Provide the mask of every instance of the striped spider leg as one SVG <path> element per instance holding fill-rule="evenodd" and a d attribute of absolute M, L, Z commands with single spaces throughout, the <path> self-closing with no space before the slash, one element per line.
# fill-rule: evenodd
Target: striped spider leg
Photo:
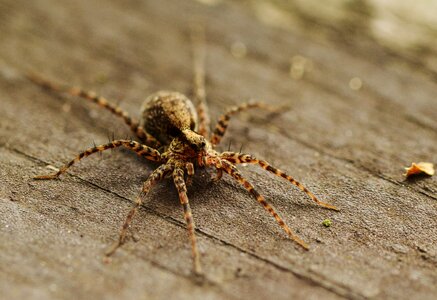
<path fill-rule="evenodd" d="M 242 175 L 235 165 L 241 163 L 247 163 L 258 164 L 264 169 L 287 180 L 294 185 L 303 191 L 314 201 L 319 205 L 325 208 L 338 211 L 339 209 L 332 205 L 319 200 L 306 188 L 300 183 L 295 180 L 284 172 L 278 169 L 273 167 L 265 161 L 257 159 L 250 155 L 232 152 L 224 152 L 212 157 L 208 157 L 204 159 L 206 165 L 214 166 L 217 170 L 225 172 L 242 185 L 275 219 L 279 225 L 287 234 L 290 238 L 302 247 L 308 251 L 309 246 L 291 230 L 281 217 L 277 214 L 273 207 L 269 204 L 263 196 L 257 192 L 251 183 L 246 179 Z"/>
<path fill-rule="evenodd" d="M 226 131 L 228 127 L 231 116 L 251 108 L 259 108 L 270 111 L 275 111 L 273 108 L 262 102 L 253 101 L 249 101 L 236 106 L 234 106 L 228 109 L 227 112 L 220 116 L 217 123 L 210 140 L 211 144 L 215 146 L 219 144 Z"/>
<path fill-rule="evenodd" d="M 80 97 L 85 99 L 96 104 L 101 107 L 108 110 L 115 115 L 122 118 L 125 123 L 129 126 L 132 132 L 146 145 L 156 148 L 160 147 L 160 143 L 142 127 L 138 121 L 130 116 L 129 114 L 118 106 L 109 102 L 106 98 L 99 96 L 94 92 L 90 91 L 86 91 L 78 87 L 70 87 L 65 85 L 61 85 L 48 80 L 34 73 L 30 73 L 25 75 L 29 80 L 38 85 L 46 89 L 56 92 L 61 93 L 65 93 L 74 96 Z"/>
<path fill-rule="evenodd" d="M 205 59 L 206 55 L 205 42 L 205 35 L 204 30 L 202 26 L 197 26 L 193 25 L 191 29 L 191 39 L 193 50 L 193 65 L 194 75 L 193 79 L 194 93 L 194 99 L 197 106 L 196 108 L 199 119 L 198 133 L 208 139 L 210 134 L 210 119 L 206 100 L 205 77 Z"/>
<path fill-rule="evenodd" d="M 192 214 L 187 195 L 187 191 L 186 184 L 184 178 L 184 171 L 182 167 L 176 167 L 173 172 L 173 180 L 179 195 L 180 202 L 183 207 L 184 213 L 184 218 L 186 222 L 187 228 L 191 242 L 192 249 L 193 265 L 194 271 L 196 275 L 202 275 L 202 270 L 200 262 L 200 257 L 198 249 L 197 244 L 195 233 L 195 225 Z"/>
<path fill-rule="evenodd" d="M 150 147 L 141 144 L 135 141 L 129 140 L 114 140 L 109 143 L 92 147 L 82 152 L 67 164 L 60 168 L 58 172 L 54 174 L 44 175 L 40 175 L 33 178 L 43 180 L 51 179 L 55 179 L 64 173 L 74 164 L 78 162 L 85 157 L 95 153 L 99 153 L 109 149 L 113 149 L 122 146 L 137 153 L 138 155 L 146 158 L 152 161 L 161 161 L 161 154 L 156 150 Z"/>
<path fill-rule="evenodd" d="M 171 164 L 162 164 L 150 174 L 146 181 L 144 182 L 142 190 L 136 199 L 135 204 L 130 211 L 127 216 L 125 221 L 122 226 L 119 237 L 118 241 L 111 246 L 106 252 L 106 256 L 110 256 L 115 253 L 118 248 L 122 246 L 125 242 L 127 231 L 136 213 L 140 207 L 143 203 L 145 198 L 149 192 L 152 188 L 154 186 L 168 174 L 172 171 L 173 167 Z"/>
<path fill-rule="evenodd" d="M 275 210 L 267 201 L 253 186 L 248 180 L 244 178 L 236 166 L 229 161 L 223 158 L 219 155 L 220 156 L 205 158 L 204 160 L 206 165 L 213 166 L 217 168 L 218 170 L 222 170 L 229 175 L 238 182 L 263 206 L 266 211 L 270 213 L 277 222 L 281 228 L 285 231 L 288 236 L 299 245 L 306 250 L 308 250 L 309 246 L 293 232 L 280 216 L 279 216 Z"/>
<path fill-rule="evenodd" d="M 69 162 L 59 169 L 59 171 L 53 174 L 36 176 L 35 179 L 44 180 L 56 179 L 63 174 L 72 166 L 77 163 L 82 159 L 96 153 L 100 153 L 109 149 L 113 149 L 122 146 L 133 151 L 138 155 L 152 161 L 161 162 L 162 158 L 159 151 L 147 146 L 131 140 L 114 140 L 109 143 L 92 147 L 82 152 Z M 146 196 L 150 189 L 171 170 L 171 165 L 163 164 L 155 170 L 144 183 L 142 191 L 136 200 L 135 206 L 130 211 L 122 227 L 118 242 L 105 254 L 108 256 L 113 254 L 117 248 L 123 244 L 125 240 L 127 230 L 136 212 L 141 205 L 145 196 Z"/>
<path fill-rule="evenodd" d="M 232 152 L 224 152 L 220 154 L 221 158 L 234 164 L 246 163 L 255 164 L 259 165 L 259 166 L 275 175 L 283 178 L 299 188 L 302 191 L 308 195 L 318 205 L 328 209 L 334 210 L 338 211 L 339 209 L 332 205 L 321 201 L 311 192 L 304 186 L 299 182 L 289 175 L 282 171 L 272 166 L 266 161 L 258 159 L 251 155 L 247 154 L 238 153 Z"/>
<path fill-rule="evenodd" d="M 205 59 L 206 55 L 205 42 L 205 33 L 202 26 L 195 26 L 193 25 L 191 29 L 191 39 L 193 50 L 193 66 L 194 74 L 193 79 L 194 93 L 194 99 L 197 106 L 197 112 L 199 119 L 199 127 L 197 132 L 208 140 L 210 136 L 210 119 L 208 111 L 208 106 L 206 100 L 205 77 Z M 272 108 L 264 103 L 251 100 L 238 106 L 232 107 L 224 114 L 220 117 L 210 140 L 213 145 L 217 145 L 223 136 L 228 126 L 229 120 L 231 116 L 238 113 L 251 108 L 260 108 L 271 111 L 275 111 Z"/>

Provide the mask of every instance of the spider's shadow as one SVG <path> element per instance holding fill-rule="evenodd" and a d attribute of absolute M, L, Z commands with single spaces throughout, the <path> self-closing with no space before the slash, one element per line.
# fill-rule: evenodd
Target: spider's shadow
<path fill-rule="evenodd" d="M 161 212 L 171 214 L 175 211 L 179 212 L 181 208 L 177 190 L 170 174 L 168 176 L 156 184 L 151 190 L 147 196 L 143 205 L 153 209 L 157 209 Z M 219 183 L 214 183 L 211 178 L 214 174 L 211 169 L 198 169 L 192 179 L 192 184 L 187 185 L 187 193 L 192 209 L 194 209 L 198 206 L 209 205 L 215 198 L 210 196 L 214 193 L 218 193 L 216 186 L 221 184 Z M 146 175 L 142 176 L 140 186 L 148 177 L 160 164 L 146 161 L 138 157 L 138 162 L 146 163 L 149 169 Z"/>
<path fill-rule="evenodd" d="M 223 178 L 216 182 L 212 180 L 216 171 L 212 168 L 198 168 L 193 176 L 191 185 L 187 185 L 187 194 L 193 209 L 205 207 L 219 206 L 224 209 L 233 203 L 226 199 L 232 198 L 236 195 L 248 201 L 253 201 L 252 196 L 237 182 L 225 174 L 223 174 Z M 171 174 L 155 185 L 147 196 L 144 205 L 168 212 L 173 211 L 179 211 L 180 205 L 178 194 L 172 179 Z M 317 205 L 311 201 L 305 198 L 305 195 L 298 195 L 300 191 L 296 191 L 296 196 L 292 195 L 290 200 L 290 194 L 273 193 L 265 191 L 262 187 L 255 184 L 255 188 L 271 203 L 275 206 L 282 206 L 282 203 L 287 203 L 286 205 L 290 211 L 312 211 Z M 120 149 L 120 155 L 128 157 L 134 161 L 134 166 L 138 166 L 139 170 L 143 165 L 147 170 L 144 175 L 140 175 L 139 179 L 135 183 L 135 189 L 139 191 L 143 183 L 148 177 L 160 164 L 145 159 L 126 149 Z M 271 180 L 267 173 L 265 178 Z M 250 181 L 257 181 L 253 177 Z M 295 188 L 290 185 L 290 189 Z M 226 190 L 225 194 L 222 189 Z"/>

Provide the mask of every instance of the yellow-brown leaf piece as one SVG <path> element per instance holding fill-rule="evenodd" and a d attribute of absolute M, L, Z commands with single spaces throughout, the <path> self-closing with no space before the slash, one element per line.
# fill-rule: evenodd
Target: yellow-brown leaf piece
<path fill-rule="evenodd" d="M 430 176 L 434 175 L 435 172 L 433 164 L 428 162 L 422 162 L 418 163 L 412 163 L 411 167 L 405 168 L 406 172 L 404 175 L 407 177 L 418 174 L 422 174 L 422 173 L 426 174 Z"/>

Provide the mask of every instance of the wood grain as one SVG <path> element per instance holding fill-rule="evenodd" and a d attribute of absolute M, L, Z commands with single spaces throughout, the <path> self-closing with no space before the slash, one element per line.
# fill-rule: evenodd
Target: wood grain
<path fill-rule="evenodd" d="M 437 177 L 427 177 L 405 181 L 402 168 L 418 161 L 437 162 L 437 87 L 431 63 L 435 55 L 431 50 L 425 59 L 417 53 L 381 44 L 365 26 L 350 32 L 344 22 L 330 23 L 300 11 L 278 6 L 276 1 L 269 2 L 289 23 L 265 22 L 272 12 L 251 1 L 68 1 L 0 1 L 0 268 L 0 294 L 7 299 L 169 299 L 291 299 L 395 299 L 432 299 L 437 293 Z M 189 27 L 192 22 L 203 22 L 207 33 L 207 97 L 213 120 L 229 106 L 242 103 L 250 98 L 289 108 L 278 116 L 255 111 L 232 120 L 222 147 L 248 152 L 265 159 L 303 183 L 321 199 L 339 207 L 341 212 L 328 211 L 317 206 L 295 187 L 255 166 L 240 167 L 244 174 L 275 207 L 289 224 L 310 246 L 310 252 L 303 251 L 287 238 L 275 222 L 247 192 L 227 176 L 215 185 L 210 180 L 211 172 L 198 170 L 188 194 L 196 224 L 202 264 L 208 279 L 204 285 L 197 285 L 191 274 L 191 250 L 175 189 L 169 181 L 158 185 L 134 221 L 133 228 L 139 242 L 130 241 L 107 263 L 103 262 L 103 252 L 118 236 L 119 229 L 146 177 L 156 166 L 124 150 L 85 159 L 60 180 L 44 182 L 32 181 L 33 176 L 50 172 L 46 165 L 60 166 L 94 143 L 105 143 L 112 134 L 117 138 L 130 137 L 129 129 L 112 115 L 81 99 L 49 93 L 29 82 L 21 75 L 29 69 L 58 81 L 93 90 L 118 103 L 133 116 L 138 116 L 141 103 L 149 94 L 162 89 L 179 91 L 191 95 L 192 67 Z M 297 61 L 306 62 L 304 75 L 298 81 L 290 76 L 291 61 Z M 246 56 L 233 55 L 231 49 L 236 42 L 246 45 Z M 359 90 L 350 89 L 351 78 L 359 78 L 363 85 Z M 327 217 L 334 223 L 329 229 L 320 224 Z"/>

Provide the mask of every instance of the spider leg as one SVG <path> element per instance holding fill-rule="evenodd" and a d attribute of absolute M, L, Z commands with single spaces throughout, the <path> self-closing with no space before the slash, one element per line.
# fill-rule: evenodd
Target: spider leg
<path fill-rule="evenodd" d="M 202 273 L 196 239 L 195 234 L 195 226 L 189 202 L 187 195 L 187 190 L 186 185 L 184 179 L 184 171 L 180 168 L 176 168 L 173 172 L 174 183 L 177 189 L 179 194 L 179 198 L 184 210 L 184 218 L 186 222 L 191 242 L 192 250 L 193 262 L 194 272 L 198 275 Z"/>
<path fill-rule="evenodd" d="M 192 177 L 194 174 L 194 167 L 193 163 L 189 162 L 185 164 L 185 168 L 187 172 L 187 174 L 186 185 L 190 186 L 192 183 Z"/>
<path fill-rule="evenodd" d="M 60 85 L 43 78 L 36 74 L 31 73 L 26 75 L 27 78 L 36 84 L 42 87 L 56 92 L 65 93 L 86 99 L 108 110 L 117 116 L 121 117 L 124 121 L 136 135 L 138 138 L 146 144 L 157 148 L 160 144 L 153 136 L 146 132 L 144 128 L 140 126 L 138 121 L 133 118 L 129 116 L 129 114 L 118 106 L 111 103 L 105 98 L 97 95 L 91 91 L 85 91 L 78 87 L 71 87 L 63 85 Z"/>
<path fill-rule="evenodd" d="M 203 27 L 199 26 L 194 26 L 191 30 L 191 37 L 193 49 L 193 67 L 194 75 L 193 79 L 194 89 L 194 96 L 196 103 L 197 107 L 197 111 L 199 118 L 199 124 L 198 133 L 208 139 L 210 132 L 210 121 L 208 111 L 208 107 L 206 102 L 205 79 L 205 58 L 206 54 L 205 47 L 205 35 Z"/>
<path fill-rule="evenodd" d="M 217 124 L 211 137 L 210 141 L 214 146 L 219 144 L 227 129 L 231 116 L 248 109 L 253 108 L 260 108 L 272 111 L 275 110 L 264 103 L 258 102 L 249 101 L 238 106 L 231 107 L 228 111 L 219 117 Z"/>
<path fill-rule="evenodd" d="M 110 256 L 115 253 L 115 251 L 125 243 L 127 231 L 132 221 L 134 216 L 143 202 L 148 193 L 154 185 L 162 179 L 163 179 L 166 174 L 172 171 L 173 166 L 168 164 L 163 164 L 151 173 L 145 182 L 144 181 L 143 187 L 141 193 L 137 197 L 134 205 L 128 214 L 124 223 L 121 229 L 118 241 L 114 243 L 114 245 L 109 248 L 105 254 L 106 256 Z"/>
<path fill-rule="evenodd" d="M 222 178 L 223 172 L 223 167 L 221 163 L 221 160 L 218 160 L 215 164 L 216 171 L 216 175 L 213 177 L 212 178 L 213 182 L 217 182 Z"/>
<path fill-rule="evenodd" d="M 80 153 L 76 158 L 72 160 L 61 168 L 57 173 L 48 175 L 42 175 L 34 177 L 36 179 L 43 179 L 41 180 L 50 179 L 54 179 L 58 178 L 61 174 L 65 173 L 72 165 L 78 162 L 83 158 L 95 153 L 101 152 L 106 150 L 115 148 L 123 146 L 135 152 L 139 155 L 153 161 L 161 161 L 161 154 L 156 150 L 152 148 L 134 141 L 128 140 L 114 140 L 112 142 L 90 148 L 85 151 Z"/>
<path fill-rule="evenodd" d="M 217 172 L 215 177 L 212 178 L 213 182 L 217 182 L 222 178 L 223 172 L 222 168 L 217 168 Z"/>
<path fill-rule="evenodd" d="M 305 193 L 315 202 L 320 206 L 330 209 L 334 210 L 339 211 L 339 209 L 331 204 L 320 201 L 317 197 L 304 186 L 299 182 L 289 175 L 282 171 L 272 166 L 266 161 L 257 159 L 251 155 L 239 153 L 231 152 L 223 152 L 220 156 L 221 158 L 236 164 L 243 163 L 257 164 L 266 170 L 276 175 L 285 179 Z"/>
<path fill-rule="evenodd" d="M 256 199 L 265 209 L 267 211 L 273 216 L 279 225 L 287 234 L 290 238 L 302 247 L 307 250 L 309 249 L 309 246 L 293 232 L 283 220 L 276 212 L 272 206 L 266 201 L 264 197 L 255 190 L 252 184 L 247 181 L 241 174 L 238 170 L 235 165 L 228 161 L 222 159 L 222 169 L 228 174 L 240 183 L 249 193 L 253 195 Z"/>

